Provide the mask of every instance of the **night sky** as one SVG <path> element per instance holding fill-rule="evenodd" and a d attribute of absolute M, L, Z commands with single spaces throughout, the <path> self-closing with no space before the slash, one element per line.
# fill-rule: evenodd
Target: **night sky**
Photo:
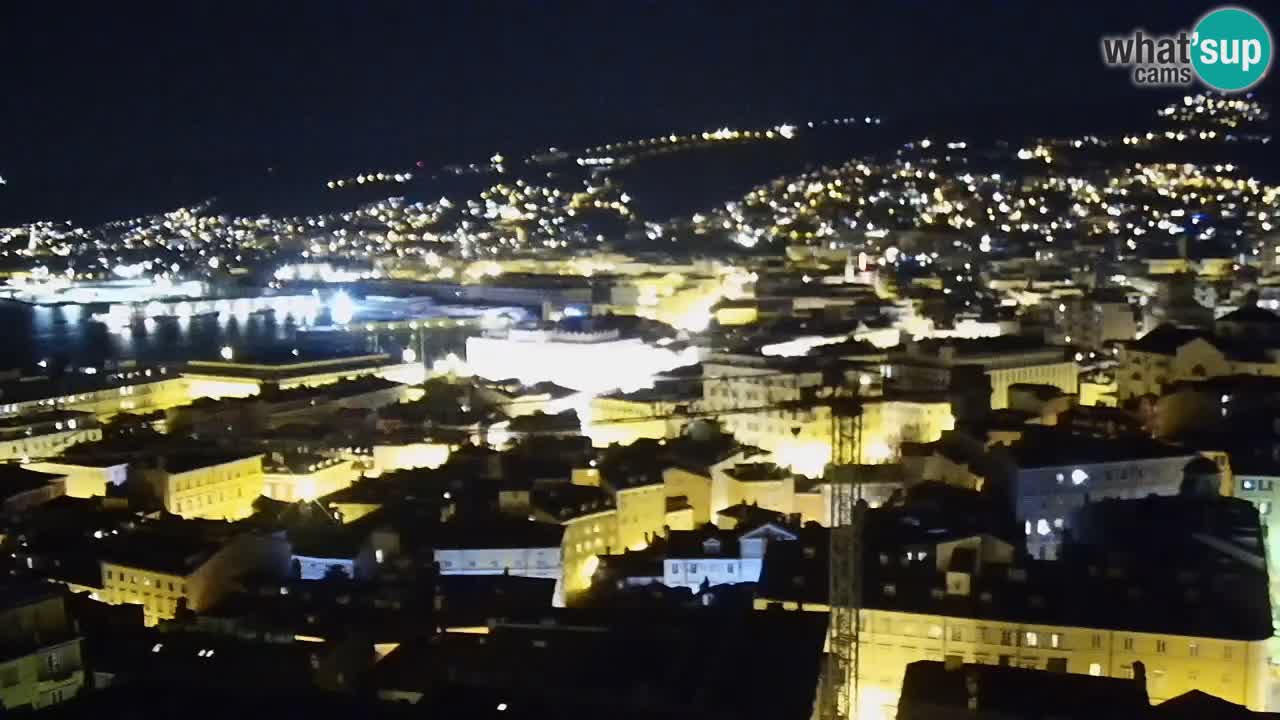
<path fill-rule="evenodd" d="M 265 172 L 323 177 L 349 170 L 464 161 L 551 145 L 571 146 L 656 132 L 756 125 L 865 113 L 939 127 L 986 118 L 1007 122 L 1044 112 L 1088 122 L 1119 108 L 1155 107 L 1159 97 L 1131 87 L 1123 72 L 1102 68 L 1097 38 L 1141 28 L 1160 33 L 1187 27 L 1216 3 L 904 2 L 670 2 L 513 0 L 498 2 L 284 2 L 173 2 L 157 13 L 153 3 L 74 2 L 5 2 L 0 9 L 0 64 L 3 68 L 0 156 L 0 222 L 69 217 L 103 219 L 154 210 L 213 193 Z M 1246 5 L 1267 16 L 1267 4 Z"/>

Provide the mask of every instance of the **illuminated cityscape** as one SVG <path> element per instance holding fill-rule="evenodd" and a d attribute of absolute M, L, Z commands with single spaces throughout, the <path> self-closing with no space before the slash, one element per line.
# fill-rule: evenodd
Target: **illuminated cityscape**
<path fill-rule="evenodd" d="M 14 91 L 16 151 L 0 157 L 0 452 L 0 713 L 177 717 L 326 715 L 558 718 L 584 716 L 810 720 L 1270 717 L 1280 704 L 1280 179 L 1274 154 L 1269 77 L 1238 89 L 1221 89 L 1207 72 L 1189 86 L 1146 87 L 1098 58 L 1099 39 L 1140 27 L 1208 22 L 1215 8 L 1042 9 L 1046 18 L 983 10 L 658 4 L 587 11 L 561 3 L 396 8 L 321 2 L 304 18 L 262 8 L 174 9 L 175 18 L 31 7 L 0 38 L 28 59 Z M 921 57 L 891 60 L 902 35 L 920 36 Z M 67 57 L 34 62 L 56 31 Z M 945 55 L 958 31 L 984 43 Z M 120 38 L 121 54 L 100 58 L 100 37 Z"/>

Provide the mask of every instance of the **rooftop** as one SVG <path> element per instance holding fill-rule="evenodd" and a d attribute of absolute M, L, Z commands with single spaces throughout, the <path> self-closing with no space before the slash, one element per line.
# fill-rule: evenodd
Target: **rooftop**
<path fill-rule="evenodd" d="M 29 402 L 38 400 L 60 398 L 128 386 L 178 379 L 178 373 L 172 369 L 161 366 L 149 367 L 137 367 L 92 375 L 68 374 L 57 377 L 39 376 L 23 378 L 15 381 L 0 382 L 0 404 Z"/>
<path fill-rule="evenodd" d="M 195 452 L 173 453 L 160 456 L 156 458 L 156 465 L 170 475 L 184 473 L 204 468 L 208 468 L 260 457 L 260 453 L 244 452 L 223 452 L 212 451 L 208 452 Z"/>
<path fill-rule="evenodd" d="M 739 464 L 725 470 L 725 474 L 740 482 L 767 482 L 784 480 L 794 475 L 791 471 L 771 463 L 747 463 Z"/>
<path fill-rule="evenodd" d="M 238 361 L 194 360 L 187 363 L 184 374 L 205 376 L 247 378 L 265 382 L 280 381 L 320 374 L 366 371 L 397 364 L 387 354 L 377 354 L 353 356 L 325 356 L 307 360 L 288 354 L 269 354 L 256 358 L 249 358 Z"/>
<path fill-rule="evenodd" d="M 1128 437 L 1121 439 L 1098 437 L 1073 433 L 1037 426 L 1027 426 L 1024 430 L 1021 439 L 1007 450 L 1019 468 L 1059 467 L 1069 465 L 1109 463 L 1149 459 L 1184 457 L 1189 459 L 1198 453 L 1187 448 L 1168 444 L 1142 437 Z"/>
<path fill-rule="evenodd" d="M 218 549 L 217 544 L 195 536 L 186 536 L 173 533 L 156 533 L 141 530 L 108 538 L 103 541 L 101 555 L 103 562 L 172 575 L 187 575 L 208 560 Z"/>
<path fill-rule="evenodd" d="M 457 519 L 439 526 L 433 544 L 436 549 L 542 548 L 560 548 L 564 532 L 564 526 L 555 523 L 539 522 L 516 518 L 496 517 L 487 517 L 481 520 Z"/>
<path fill-rule="evenodd" d="M 907 664 L 899 706 L 900 720 L 922 720 L 941 716 L 941 707 L 957 714 L 970 714 L 970 698 L 974 696 L 984 715 L 1032 719 L 1045 718 L 1090 720 L 1097 718 L 1129 719 L 1143 716 L 1149 707 L 1146 688 L 1134 680 L 982 664 L 964 664 L 953 669 L 938 661 L 918 661 Z"/>

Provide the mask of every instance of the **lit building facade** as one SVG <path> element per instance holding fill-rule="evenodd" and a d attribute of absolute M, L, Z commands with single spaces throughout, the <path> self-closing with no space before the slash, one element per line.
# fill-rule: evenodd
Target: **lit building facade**
<path fill-rule="evenodd" d="M 1024 529 L 1027 550 L 1034 558 L 1051 559 L 1056 558 L 1065 533 L 1071 529 L 1073 512 L 1088 503 L 1109 498 L 1141 498 L 1151 495 L 1178 495 L 1187 465 L 1199 455 L 1192 451 L 1152 442 L 1143 443 L 1133 440 L 1114 440 L 1055 433 L 1044 438 L 1026 438 L 1008 450 L 997 449 L 1002 482 L 1010 495 L 1018 522 Z"/>
<path fill-rule="evenodd" d="M 1159 326 L 1138 340 L 1121 345 L 1116 372 L 1117 391 L 1121 401 L 1150 394 L 1159 398 L 1167 385 L 1182 381 L 1195 381 L 1230 375 L 1280 376 L 1280 340 L 1269 322 L 1258 323 L 1240 321 L 1236 312 L 1219 319 L 1214 333 L 1165 325 Z"/>
<path fill-rule="evenodd" d="M 188 362 L 182 374 L 189 386 L 190 399 L 248 397 L 259 393 L 263 384 L 270 383 L 282 390 L 300 387 L 319 387 L 343 381 L 372 376 L 407 385 L 419 385 L 426 380 L 426 368 L 421 362 L 400 362 L 385 354 L 368 355 L 303 361 L 291 361 L 275 364 L 227 361 L 196 360 Z"/>
<path fill-rule="evenodd" d="M 106 495 L 108 486 L 122 487 L 128 479 L 129 466 L 127 462 L 93 461 L 87 458 L 77 458 L 74 462 L 62 460 L 31 463 L 23 466 L 28 469 L 65 476 L 66 494 L 73 497 L 83 498 Z"/>
<path fill-rule="evenodd" d="M 263 496 L 285 502 L 309 501 L 349 487 L 360 476 L 352 461 L 337 458 L 313 457 L 309 458 L 295 458 L 284 461 L 267 461 L 263 475 Z"/>
<path fill-rule="evenodd" d="M 617 544 L 614 551 L 643 549 L 655 538 L 663 534 L 667 521 L 666 487 L 659 476 L 618 485 L 608 484 L 613 487 L 616 506 Z"/>
<path fill-rule="evenodd" d="M 669 587 L 684 587 L 696 592 L 704 585 L 710 586 L 748 582 L 755 582 L 759 579 L 768 543 L 796 540 L 796 535 L 785 528 L 772 524 L 766 524 L 743 533 L 705 528 L 684 532 L 673 532 L 668 539 L 668 549 L 663 564 L 663 584 Z"/>
<path fill-rule="evenodd" d="M 882 371 L 886 386 L 909 391 L 931 391 L 946 390 L 951 387 L 953 367 L 964 366 L 981 368 L 991 384 L 990 409 L 1008 408 L 1008 388 L 1015 384 L 1037 384 L 1058 387 L 1064 394 L 1073 395 L 1078 392 L 1079 366 L 1075 361 L 1066 359 L 1064 349 L 1030 342 L 1019 336 L 976 339 L 910 342 L 905 352 L 891 353 Z"/>
<path fill-rule="evenodd" d="M 81 649 L 81 638 L 67 611 L 64 590 L 50 585 L 7 589 L 7 603 L 0 610 L 0 641 L 13 650 L 0 657 L 0 708 L 11 711 L 46 708 L 73 699 L 85 685 L 85 675 Z"/>
<path fill-rule="evenodd" d="M 26 462 L 55 456 L 75 444 L 100 440 L 102 436 L 95 417 L 87 413 L 51 411 L 32 415 L 23 415 L 0 419 L 0 461 L 21 461 Z"/>
<path fill-rule="evenodd" d="M 213 458 L 197 456 L 164 458 L 159 467 L 146 468 L 141 471 L 141 479 L 169 512 L 187 518 L 227 520 L 241 519 L 251 514 L 253 501 L 263 493 L 265 486 L 262 455 L 255 454 L 246 456 Z"/>
<path fill-rule="evenodd" d="M 192 401 L 188 384 L 176 370 L 162 366 L 124 370 L 103 376 L 78 376 L 63 382 L 48 380 L 20 381 L 1 388 L 0 416 L 46 413 L 52 411 L 74 411 L 90 413 L 101 419 L 107 419 L 122 412 L 135 413 L 146 413 L 186 404 Z"/>
<path fill-rule="evenodd" d="M 238 536 L 221 545 L 184 538 L 144 535 L 129 539 L 134 545 L 122 544 L 108 550 L 100 561 L 102 587 L 95 598 L 109 604 L 133 604 L 142 606 L 145 625 L 150 626 L 174 617 L 181 606 L 198 613 L 210 607 L 235 590 L 237 576 L 256 571 L 285 577 L 291 558 L 291 547 L 282 536 L 247 534 Z"/>
<path fill-rule="evenodd" d="M 1090 569 L 1049 563 L 1039 569 L 1014 562 L 1014 547 L 986 535 L 940 543 L 928 551 L 912 551 L 909 559 L 871 554 L 857 622 L 857 720 L 889 720 L 895 716 L 907 664 L 922 660 L 1002 665 L 1116 678 L 1133 678 L 1135 663 L 1144 663 L 1152 704 L 1198 689 L 1257 711 L 1266 708 L 1268 692 L 1267 642 L 1270 629 L 1237 618 L 1203 594 L 1212 583 L 1199 577 L 1181 587 L 1186 596 L 1160 598 L 1161 612 L 1143 606 L 1140 587 L 1121 566 Z M 755 609 L 827 612 L 825 577 L 803 576 L 800 585 L 789 582 L 796 566 L 774 567 L 775 555 L 768 554 Z M 1166 608 L 1199 601 L 1222 614 L 1197 618 L 1193 612 L 1159 614 Z M 826 552 L 817 552 L 813 562 L 826 563 Z"/>

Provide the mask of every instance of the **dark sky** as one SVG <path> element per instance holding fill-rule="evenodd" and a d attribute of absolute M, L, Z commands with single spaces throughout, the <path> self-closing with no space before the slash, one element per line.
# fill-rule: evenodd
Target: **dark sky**
<path fill-rule="evenodd" d="M 153 2 L 0 2 L 0 172 L 11 184 L 0 187 L 0 221 L 48 217 L 123 215 L 168 207 L 178 198 L 211 193 L 267 168 L 310 173 L 466 160 L 552 144 L 570 146 L 646 132 L 768 123 L 871 112 L 918 121 L 936 119 L 940 131 L 962 116 L 1011 118 L 1045 108 L 1086 119 L 1127 104 L 1154 104 L 1149 91 L 1134 90 L 1123 73 L 1101 68 L 1097 38 L 1139 27 L 1161 32 L 1187 27 L 1213 3 L 1159 2 L 866 2 L 765 2 L 504 0 L 500 2 L 275 0 L 203 2 Z"/>

